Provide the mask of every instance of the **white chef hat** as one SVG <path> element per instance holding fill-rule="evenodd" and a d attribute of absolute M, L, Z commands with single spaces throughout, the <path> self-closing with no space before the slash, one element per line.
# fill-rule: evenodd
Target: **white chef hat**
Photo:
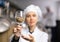
<path fill-rule="evenodd" d="M 30 5 L 28 7 L 27 6 L 25 10 L 24 8 L 24 16 L 25 18 L 27 13 L 32 11 L 35 12 L 38 17 L 39 21 L 38 19 L 39 22 L 42 18 L 42 13 L 40 8 L 38 7 L 40 6 Z"/>

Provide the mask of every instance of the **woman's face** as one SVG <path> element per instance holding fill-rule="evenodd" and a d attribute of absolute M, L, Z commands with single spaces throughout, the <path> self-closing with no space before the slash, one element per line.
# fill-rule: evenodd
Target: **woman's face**
<path fill-rule="evenodd" d="M 28 12 L 25 19 L 27 24 L 29 25 L 27 26 L 35 26 L 37 22 L 38 17 L 37 17 L 36 13 L 31 11 L 32 12 Z"/>

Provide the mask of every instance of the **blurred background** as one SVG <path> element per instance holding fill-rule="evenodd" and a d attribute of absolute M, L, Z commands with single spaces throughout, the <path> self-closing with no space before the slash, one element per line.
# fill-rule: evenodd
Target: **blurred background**
<path fill-rule="evenodd" d="M 46 30 L 46 29 L 49 35 L 49 41 L 48 42 L 60 42 L 60 0 L 0 0 L 0 42 L 9 42 L 9 38 L 13 32 L 13 27 L 14 27 L 14 24 L 16 20 L 15 17 L 17 13 L 16 13 L 18 11 L 19 12 L 19 11 L 24 11 L 24 10 L 28 5 L 33 4 L 39 6 L 41 8 L 42 14 L 43 15 L 43 21 L 42 21 L 43 26 L 45 27 Z M 51 25 L 49 23 L 51 23 Z M 48 21 L 48 24 L 47 21 Z M 49 22 L 49 21 L 51 21 Z M 49 20 L 49 21 L 48 20 Z M 53 24 L 53 25 L 52 25 Z"/>

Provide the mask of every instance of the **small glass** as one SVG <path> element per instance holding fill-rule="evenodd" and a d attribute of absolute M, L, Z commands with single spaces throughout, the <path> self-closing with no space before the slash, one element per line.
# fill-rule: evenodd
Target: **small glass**
<path fill-rule="evenodd" d="M 15 15 L 15 18 L 16 24 L 21 25 L 24 23 L 23 11 L 18 12 L 18 10 Z"/>

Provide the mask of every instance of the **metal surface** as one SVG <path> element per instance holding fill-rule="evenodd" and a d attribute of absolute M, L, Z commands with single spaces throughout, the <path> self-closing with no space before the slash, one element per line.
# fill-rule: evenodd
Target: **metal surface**
<path fill-rule="evenodd" d="M 0 18 L 0 33 L 4 32 L 8 30 L 10 26 L 10 24 L 9 20 L 4 18 Z"/>

